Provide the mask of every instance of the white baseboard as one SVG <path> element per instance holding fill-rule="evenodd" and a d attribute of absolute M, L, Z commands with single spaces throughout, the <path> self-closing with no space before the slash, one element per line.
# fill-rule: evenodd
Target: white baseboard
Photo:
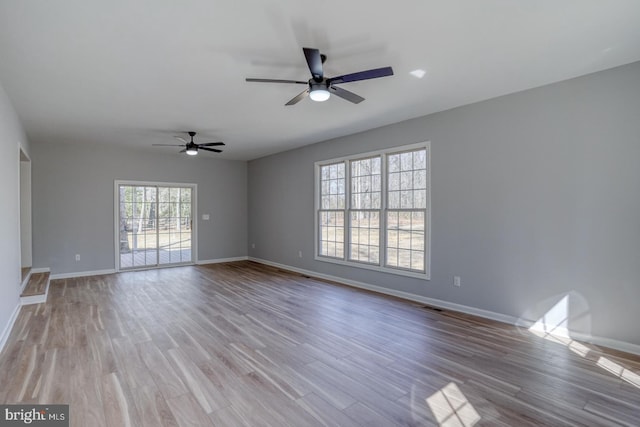
<path fill-rule="evenodd" d="M 2 352 L 11 332 L 16 320 L 21 307 L 20 301 L 18 302 L 7 323 L 0 337 L 0 353 Z"/>
<path fill-rule="evenodd" d="M 197 266 L 198 265 L 202 265 L 211 264 L 222 263 L 240 261 L 248 260 L 250 258 L 247 256 L 243 256 L 239 257 L 236 257 L 226 258 L 207 260 L 200 260 L 196 261 Z"/>
<path fill-rule="evenodd" d="M 529 327 L 534 325 L 535 321 L 518 318 L 508 315 L 459 304 L 400 291 L 334 276 L 303 269 L 262 259 L 258 258 L 250 257 L 248 259 L 255 262 L 321 279 L 332 281 L 351 286 L 405 299 L 410 301 L 422 303 L 439 308 L 455 311 L 522 327 Z M 594 336 L 582 333 L 568 332 L 572 338 L 600 346 L 622 351 L 640 356 L 640 345 L 603 337 Z"/>
<path fill-rule="evenodd" d="M 351 286 L 401 298 L 420 303 L 436 307 L 469 314 L 510 324 L 514 324 L 518 319 L 514 317 L 477 308 L 458 304 L 405 292 L 351 280 L 339 277 L 315 272 L 269 261 L 257 258 L 249 258 L 249 260 L 279 268 L 300 273 L 313 277 L 333 281 Z"/>
<path fill-rule="evenodd" d="M 51 280 L 60 279 L 83 277 L 112 274 L 116 273 L 116 269 L 104 269 L 106 270 L 85 271 L 79 272 L 65 273 L 53 274 L 50 276 Z"/>
<path fill-rule="evenodd" d="M 32 268 L 31 271 L 32 274 L 39 273 L 41 273 L 50 272 L 50 268 Z"/>

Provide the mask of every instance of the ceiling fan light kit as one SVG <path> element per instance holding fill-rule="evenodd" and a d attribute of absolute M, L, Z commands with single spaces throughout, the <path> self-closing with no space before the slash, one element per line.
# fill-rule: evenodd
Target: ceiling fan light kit
<path fill-rule="evenodd" d="M 286 80 L 254 78 L 246 78 L 246 82 L 303 84 L 308 86 L 306 90 L 297 95 L 284 105 L 288 106 L 296 104 L 308 95 L 311 100 L 318 102 L 322 102 L 328 100 L 331 94 L 333 94 L 355 104 L 361 103 L 365 99 L 358 95 L 334 85 L 351 82 L 389 76 L 393 75 L 393 71 L 391 67 L 386 67 L 358 72 L 330 78 L 324 78 L 323 64 L 328 57 L 320 53 L 318 49 L 310 48 L 303 48 L 303 52 L 309 69 L 313 77 L 307 81 Z"/>
<path fill-rule="evenodd" d="M 331 93 L 327 90 L 325 85 L 318 84 L 314 85 L 312 83 L 309 95 L 310 99 L 317 102 L 323 102 L 329 99 Z"/>

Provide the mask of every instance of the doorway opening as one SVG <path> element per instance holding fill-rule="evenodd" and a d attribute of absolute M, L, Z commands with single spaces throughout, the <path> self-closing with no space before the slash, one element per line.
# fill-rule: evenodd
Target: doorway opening
<path fill-rule="evenodd" d="M 18 284 L 19 288 L 25 283 L 32 266 L 32 235 L 31 178 L 31 159 L 20 146 L 19 160 L 20 186 L 20 256 L 21 280 Z"/>
<path fill-rule="evenodd" d="M 115 181 L 115 213 L 116 257 L 117 270 L 125 270 L 160 267 L 175 265 L 193 264 L 195 260 L 195 224 L 193 220 L 195 211 L 196 184 L 179 184 Z"/>

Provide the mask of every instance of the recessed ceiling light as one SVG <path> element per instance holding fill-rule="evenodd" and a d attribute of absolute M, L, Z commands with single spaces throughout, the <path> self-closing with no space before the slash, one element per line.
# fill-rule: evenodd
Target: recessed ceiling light
<path fill-rule="evenodd" d="M 426 74 L 426 71 L 422 69 L 418 69 L 411 71 L 409 74 L 419 79 L 423 78 Z"/>

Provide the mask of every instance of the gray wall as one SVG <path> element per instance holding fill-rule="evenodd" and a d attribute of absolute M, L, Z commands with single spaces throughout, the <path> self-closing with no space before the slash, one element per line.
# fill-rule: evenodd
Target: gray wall
<path fill-rule="evenodd" d="M 114 180 L 129 180 L 192 183 L 198 184 L 198 260 L 210 260 L 247 255 L 247 162 L 221 160 L 203 155 L 194 158 L 173 153 L 139 151 L 117 147 L 103 147 L 79 144 L 57 145 L 46 143 L 32 144 L 33 174 L 33 258 L 35 267 L 50 267 L 53 274 L 114 269 Z M 200 221 L 202 212 L 210 214 L 210 221 Z M 75 254 L 81 254 L 81 261 L 75 262 Z"/>
<path fill-rule="evenodd" d="M 570 328 L 576 332 L 639 345 L 640 254 L 640 62 L 626 66 L 368 131 L 249 162 L 249 255 L 282 264 L 520 318 L 536 320 L 565 295 L 570 295 Z M 432 217 L 431 281 L 426 281 L 314 261 L 313 165 L 315 161 L 427 140 L 431 141 Z M 452 287 L 453 275 L 461 275 L 462 287 Z M 303 250 L 304 258 L 298 259 L 297 250 Z"/>
<path fill-rule="evenodd" d="M 20 146 L 29 155 L 29 146 L 26 136 L 13 107 L 2 86 L 0 84 L 0 148 L 3 152 L 0 156 L 0 185 L 2 200 L 2 206 L 0 212 L 0 339 L 19 301 L 20 285 L 20 173 Z"/>

